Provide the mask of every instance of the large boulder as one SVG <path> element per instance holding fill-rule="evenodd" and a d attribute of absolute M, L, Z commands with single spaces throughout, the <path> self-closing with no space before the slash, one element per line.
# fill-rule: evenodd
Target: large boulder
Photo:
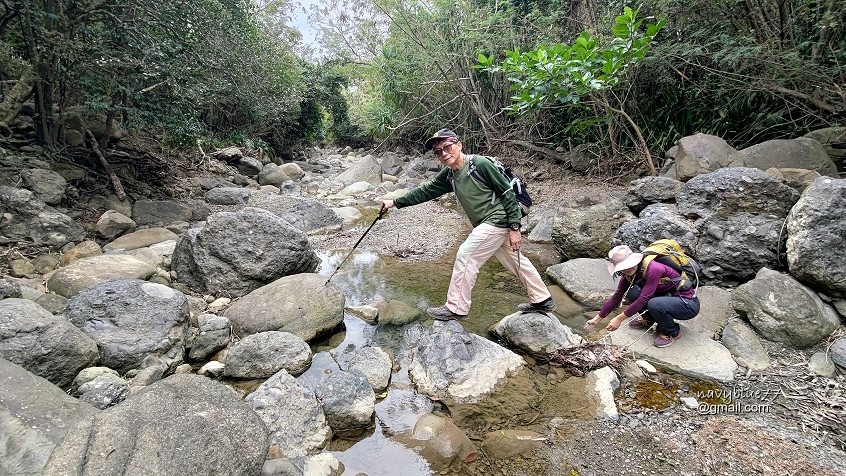
<path fill-rule="evenodd" d="M 140 226 L 146 225 L 157 226 L 165 226 L 178 223 L 191 221 L 193 211 L 188 204 L 170 200 L 139 200 L 134 203 L 132 211 L 132 219 Z"/>
<path fill-rule="evenodd" d="M 263 383 L 244 399 L 265 424 L 269 432 L 270 444 L 270 453 L 273 458 L 295 458 L 318 453 L 330 442 L 332 433 L 320 404 L 310 390 L 302 386 L 289 374 L 283 369 Z"/>
<path fill-rule="evenodd" d="M 814 291 L 801 284 L 792 277 L 763 267 L 754 279 L 736 288 L 732 293 L 732 304 L 736 312 L 742 317 L 747 318 L 759 334 L 770 340 L 787 344 L 799 348 L 807 348 L 814 345 L 831 334 L 840 324 L 839 317 L 834 309 L 824 303 Z"/>
<path fill-rule="evenodd" d="M 98 343 L 101 353 L 101 364 L 123 373 L 140 367 L 145 357 L 152 354 L 160 357 L 171 367 L 182 364 L 188 323 L 188 303 L 184 294 L 166 286 L 134 279 L 118 279 L 93 286 L 70 299 L 65 313 L 70 321 Z"/>
<path fill-rule="evenodd" d="M 759 269 L 766 267 L 776 269 L 782 267 L 784 244 L 783 224 L 784 218 L 766 214 L 740 212 L 724 217 L 715 215 L 703 221 L 700 226 L 702 232 L 692 254 L 697 257 L 702 270 L 701 279 L 711 283 L 732 286 L 745 282 L 753 278 Z"/>
<path fill-rule="evenodd" d="M 548 267 L 545 272 L 555 283 L 563 289 L 575 300 L 585 305 L 599 309 L 616 288 L 616 283 L 607 270 L 607 261 L 603 259 L 580 258 Z"/>
<path fill-rule="evenodd" d="M 811 184 L 791 211 L 787 219 L 787 261 L 791 274 L 800 281 L 833 297 L 846 299 L 846 268 L 843 264 L 843 258 L 846 254 L 846 216 L 836 211 L 846 210 L 846 179 L 834 179 L 822 176 Z"/>
<path fill-rule="evenodd" d="M 614 233 L 610 241 L 611 247 L 623 244 L 627 245 L 634 250 L 640 250 L 659 239 L 672 239 L 676 241 L 686 250 L 693 250 L 697 242 L 698 230 L 694 222 L 680 215 L 675 205 L 669 204 L 653 204 L 648 206 L 640 212 L 639 218 L 622 224 Z"/>
<path fill-rule="evenodd" d="M 58 387 L 48 381 L 5 359 L 0 358 L 0 406 L 0 475 L 33 476 L 41 475 L 44 466 L 57 445 L 62 441 L 67 431 L 75 425 L 78 421 L 96 413 L 95 408 L 70 396 Z"/>
<path fill-rule="evenodd" d="M 69 431 L 46 465 L 43 476 L 147 474 L 159 476 L 197 474 L 244 475 L 258 474 L 267 456 L 268 444 L 267 429 L 259 417 L 228 387 L 201 376 L 190 374 L 177 374 L 144 388 L 121 404 L 81 421 Z"/>
<path fill-rule="evenodd" d="M 505 317 L 490 327 L 489 331 L 500 337 L 507 343 L 535 356 L 546 358 L 550 353 L 577 345 L 584 342 L 583 338 L 574 333 L 569 327 L 560 323 L 556 317 L 550 313 L 518 312 Z"/>
<path fill-rule="evenodd" d="M 61 316 L 55 316 L 34 302 L 23 299 L 12 298 L 0 300 L 0 356 L 25 368 L 31 372 L 52 382 L 56 385 L 65 388 L 71 384 L 79 371 L 94 364 L 99 357 L 96 343 Z"/>
<path fill-rule="evenodd" d="M 799 198 L 798 191 L 783 184 L 774 177 L 760 169 L 735 167 L 721 169 L 714 172 L 697 176 L 686 183 L 676 197 L 676 205 L 680 214 L 689 218 L 707 218 L 714 215 L 725 216 L 741 212 L 775 215 L 784 218 Z"/>
<path fill-rule="evenodd" d="M 235 297 L 242 296 L 284 276 L 314 271 L 320 262 L 306 235 L 301 231 L 267 210 L 248 207 L 238 212 L 220 212 L 209 216 L 204 227 L 190 230 L 179 240 L 172 259 L 172 268 L 177 274 L 177 279 L 195 290 L 208 293 L 223 293 Z"/>
<path fill-rule="evenodd" d="M 224 376 L 245 379 L 262 379 L 271 377 L 280 370 L 284 369 L 293 375 L 298 375 L 306 371 L 311 363 L 312 353 L 307 343 L 297 336 L 288 332 L 268 331 L 246 336 L 230 348 L 225 365 Z"/>
<path fill-rule="evenodd" d="M 685 182 L 698 175 L 714 171 L 728 165 L 731 160 L 731 155 L 737 151 L 720 137 L 699 133 L 685 137 L 678 141 L 674 156 L 675 160 L 674 164 L 676 179 Z"/>
<path fill-rule="evenodd" d="M 337 176 L 335 180 L 342 183 L 345 187 L 357 182 L 367 182 L 373 186 L 377 186 L 382 183 L 382 169 L 378 160 L 371 155 L 366 155 L 358 160 L 349 168 Z"/>
<path fill-rule="evenodd" d="M 336 371 L 327 376 L 319 382 L 315 388 L 315 396 L 321 403 L 327 421 L 333 432 L 340 434 L 352 434 L 370 426 L 373 419 L 375 404 L 375 394 L 365 375 L 359 372 Z"/>
<path fill-rule="evenodd" d="M 126 278 L 146 280 L 156 272 L 154 267 L 137 258 L 128 255 L 106 254 L 78 260 L 65 267 L 59 269 L 47 280 L 47 288 L 51 291 L 68 298 L 73 297 L 83 290 L 100 283 L 115 279 Z"/>
<path fill-rule="evenodd" d="M 341 290 L 333 284 L 326 284 L 325 278 L 316 274 L 300 274 L 281 278 L 250 293 L 234 302 L 225 312 L 225 316 L 229 319 L 236 334 L 242 337 L 252 334 L 269 331 L 283 331 L 293 333 L 307 342 L 333 329 L 343 322 L 343 313 L 345 298 Z"/>
<path fill-rule="evenodd" d="M 456 321 L 436 321 L 428 331 L 422 335 L 414 349 L 409 374 L 417 387 L 418 392 L 432 396 L 449 399 L 457 403 L 475 403 L 492 393 L 504 380 L 518 371 L 526 363 L 517 354 L 477 335 L 469 333 Z"/>
<path fill-rule="evenodd" d="M 27 241 L 35 245 L 58 248 L 70 242 L 81 241 L 85 236 L 85 231 L 80 224 L 66 215 L 59 212 L 38 199 L 34 193 L 28 190 L 5 186 L 0 186 L 0 243 Z"/>
<path fill-rule="evenodd" d="M 27 189 L 31 190 L 36 196 L 40 200 L 49 205 L 56 205 L 60 203 L 65 194 L 67 183 L 65 179 L 60 175 L 52 170 L 35 168 L 21 170 L 21 177 Z"/>
<path fill-rule="evenodd" d="M 775 139 L 751 146 L 732 154 L 731 161 L 728 167 L 752 167 L 764 170 L 771 168 L 801 168 L 814 170 L 825 176 L 838 176 L 837 168 L 820 143 L 812 139 L 803 137 L 795 139 Z"/>
<path fill-rule="evenodd" d="M 339 230 L 342 225 L 342 218 L 330 208 L 320 202 L 313 200 L 306 200 L 295 204 L 279 214 L 280 217 L 300 230 L 308 234 L 325 232 L 332 230 Z"/>
<path fill-rule="evenodd" d="M 631 182 L 624 198 L 624 202 L 631 212 L 637 215 L 645 208 L 651 204 L 660 203 L 673 203 L 677 194 L 681 189 L 683 183 L 677 180 L 666 177 L 655 177 L 651 176 L 638 179 Z"/>
<path fill-rule="evenodd" d="M 555 248 L 564 260 L 579 258 L 593 258 L 607 255 L 610 248 L 608 244 L 615 231 L 623 224 L 635 218 L 621 200 L 613 199 L 606 202 L 583 208 L 575 209 L 569 208 L 555 217 L 553 224 L 552 239 Z"/>

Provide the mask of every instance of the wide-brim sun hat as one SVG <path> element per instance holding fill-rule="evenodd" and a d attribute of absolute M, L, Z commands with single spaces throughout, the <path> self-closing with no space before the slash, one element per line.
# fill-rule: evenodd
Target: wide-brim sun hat
<path fill-rule="evenodd" d="M 640 263 L 643 258 L 643 254 L 633 252 L 627 245 L 620 245 L 613 248 L 609 251 L 607 260 L 609 261 L 608 268 L 609 274 L 613 275 L 618 272 L 635 266 Z"/>
<path fill-rule="evenodd" d="M 452 130 L 444 128 L 437 131 L 433 136 L 426 140 L 425 144 L 426 150 L 431 150 L 435 143 L 445 139 L 455 139 L 457 142 L 459 139 L 458 135 L 454 132 Z"/>

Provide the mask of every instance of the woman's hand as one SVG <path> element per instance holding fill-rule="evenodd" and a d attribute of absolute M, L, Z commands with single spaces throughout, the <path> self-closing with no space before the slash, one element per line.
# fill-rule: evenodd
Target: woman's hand
<path fill-rule="evenodd" d="M 598 313 L 595 317 L 589 320 L 584 324 L 584 328 L 588 330 L 593 330 L 602 319 L 599 315 Z"/>
<path fill-rule="evenodd" d="M 619 328 L 626 318 L 625 314 L 621 313 L 613 318 L 606 326 L 607 331 L 614 331 Z"/>

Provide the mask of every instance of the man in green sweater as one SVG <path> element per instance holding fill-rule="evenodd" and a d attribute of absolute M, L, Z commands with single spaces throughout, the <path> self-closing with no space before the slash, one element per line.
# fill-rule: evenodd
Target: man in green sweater
<path fill-rule="evenodd" d="M 445 305 L 427 309 L 428 314 L 439 320 L 466 319 L 471 305 L 471 293 L 482 265 L 493 255 L 511 272 L 517 276 L 528 292 L 529 302 L 518 305 L 518 309 L 525 312 L 555 310 L 555 304 L 539 273 L 529 260 L 520 256 L 519 251 L 521 244 L 520 223 L 521 215 L 513 189 L 505 177 L 483 156 L 464 155 L 460 138 L 450 129 L 441 129 L 425 143 L 427 149 L 431 149 L 444 168 L 431 180 L 422 184 L 395 200 L 382 201 L 382 210 L 411 206 L 431 200 L 453 191 L 474 228 L 457 252 Z M 483 182 L 470 174 L 474 170 L 474 175 L 481 177 Z"/>

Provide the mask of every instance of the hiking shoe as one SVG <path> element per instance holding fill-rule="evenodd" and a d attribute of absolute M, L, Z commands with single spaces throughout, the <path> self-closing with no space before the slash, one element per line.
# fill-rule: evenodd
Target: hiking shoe
<path fill-rule="evenodd" d="M 654 322 L 648 321 L 639 316 L 637 316 L 629 321 L 628 326 L 634 329 L 644 329 L 648 328 L 652 326 Z"/>
<path fill-rule="evenodd" d="M 519 311 L 524 312 L 533 312 L 537 311 L 544 312 L 550 312 L 556 310 L 556 305 L 551 296 L 543 301 L 536 303 L 521 303 L 516 306 Z"/>
<path fill-rule="evenodd" d="M 668 347 L 675 341 L 682 337 L 682 333 L 681 328 L 678 333 L 674 336 L 670 336 L 663 334 L 659 334 L 655 337 L 654 342 L 654 346 L 659 348 Z"/>
<path fill-rule="evenodd" d="M 445 305 L 438 307 L 428 308 L 427 313 L 432 317 L 437 320 L 445 321 L 454 320 L 463 320 L 467 318 L 467 315 L 460 315 L 453 312 Z"/>

